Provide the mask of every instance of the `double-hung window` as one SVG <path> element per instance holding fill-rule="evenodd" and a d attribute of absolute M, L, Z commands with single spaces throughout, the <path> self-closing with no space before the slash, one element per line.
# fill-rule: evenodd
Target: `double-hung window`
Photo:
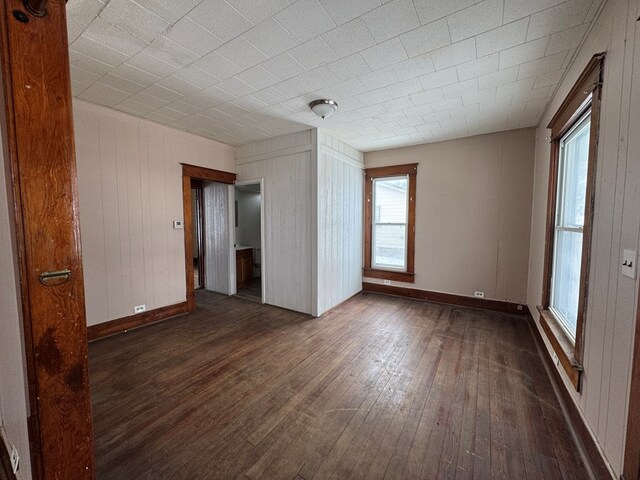
<path fill-rule="evenodd" d="M 540 323 L 562 366 L 575 388 L 579 391 L 582 368 L 583 334 L 587 308 L 587 290 L 595 184 L 596 158 L 602 84 L 603 53 L 593 57 L 548 126 L 551 131 L 551 160 L 550 164 L 542 305 L 538 307 L 541 315 Z"/>
<path fill-rule="evenodd" d="M 365 192 L 365 268 L 364 275 L 368 277 L 381 278 L 406 282 L 413 282 L 414 275 L 415 191 L 417 164 L 411 164 L 367 169 L 365 173 L 366 177 Z"/>

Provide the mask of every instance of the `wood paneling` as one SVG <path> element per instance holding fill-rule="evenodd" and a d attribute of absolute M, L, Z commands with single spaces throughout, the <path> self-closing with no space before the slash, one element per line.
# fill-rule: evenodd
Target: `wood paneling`
<path fill-rule="evenodd" d="M 637 187 L 640 182 L 640 137 L 636 132 L 640 131 L 640 98 L 636 73 L 640 65 L 640 39 L 636 20 L 640 14 L 638 0 L 617 0 L 606 3 L 557 92 L 550 102 L 548 111 L 541 120 L 541 125 L 547 125 L 593 55 L 600 52 L 607 52 L 604 72 L 595 192 L 593 231 L 588 289 L 588 309 L 585 321 L 583 359 L 584 375 L 580 394 L 573 392 L 572 397 L 609 462 L 616 478 L 622 474 L 629 405 L 639 400 L 629 398 L 635 320 L 637 309 L 637 282 L 621 275 L 620 264 L 623 249 L 640 250 L 640 192 Z M 541 128 L 537 131 L 534 208 L 532 227 L 528 303 L 532 314 L 542 298 L 545 220 L 550 150 L 547 129 Z M 574 390 L 563 370 L 560 375 L 566 388 Z"/>
<path fill-rule="evenodd" d="M 184 220 L 182 186 L 182 163 L 199 172 L 204 167 L 230 172 L 235 170 L 233 147 L 146 121 L 112 110 L 75 100 L 74 107 L 78 164 L 78 174 L 88 320 L 90 325 L 129 316 L 136 305 L 145 304 L 148 311 L 186 300 L 185 243 L 183 230 L 173 228 L 173 220 Z"/>
<path fill-rule="evenodd" d="M 305 131 L 239 147 L 237 151 L 238 164 L 237 171 L 239 181 L 264 178 L 264 188 L 262 195 L 265 213 L 264 235 L 265 241 L 263 246 L 264 264 L 265 303 L 305 313 L 312 313 L 312 224 L 315 220 L 312 210 L 312 138 L 311 131 Z M 282 153 L 301 146 L 304 148 L 296 153 Z"/>
<path fill-rule="evenodd" d="M 230 241 L 230 198 L 229 185 L 222 183 L 213 183 L 205 182 L 204 189 L 205 239 L 206 278 L 204 287 L 210 291 L 226 294 L 232 294 L 230 281 L 235 258 Z"/>
<path fill-rule="evenodd" d="M 589 479 L 523 317 L 362 293 L 319 318 L 206 292 L 198 292 L 198 312 L 90 344 L 99 479 L 105 480 L 126 478 L 289 479 L 445 479 Z"/>
<path fill-rule="evenodd" d="M 317 288 L 317 315 L 321 315 L 360 291 L 362 287 L 363 169 L 362 154 L 354 149 L 319 130 L 318 135 L 317 202 L 317 250 L 318 279 Z"/>
<path fill-rule="evenodd" d="M 472 308 L 476 308 L 512 314 L 523 315 L 525 312 L 522 305 L 507 302 L 456 295 L 446 293 L 420 290 L 416 289 L 365 282 L 362 285 L 364 291 L 404 297 L 420 300 Z"/>
<path fill-rule="evenodd" d="M 128 331 L 143 326 L 183 314 L 187 312 L 187 302 L 181 302 L 181 303 L 160 308 L 134 315 L 94 325 L 88 327 L 88 340 L 92 341 L 116 334 Z"/>
<path fill-rule="evenodd" d="M 70 78 L 64 2 L 52 2 L 44 19 L 28 16 L 26 23 L 16 21 L 12 12 L 24 9 L 21 0 L 8 0 L 0 6 L 0 35 L 7 149 L 10 155 L 17 239 L 24 324 L 24 342 L 29 383 L 33 474 L 36 478 L 55 479 L 59 478 L 94 479 L 93 441 L 88 369 L 82 259 L 79 226 Z M 55 286 L 40 284 L 40 273 L 69 269 L 72 276 Z"/>

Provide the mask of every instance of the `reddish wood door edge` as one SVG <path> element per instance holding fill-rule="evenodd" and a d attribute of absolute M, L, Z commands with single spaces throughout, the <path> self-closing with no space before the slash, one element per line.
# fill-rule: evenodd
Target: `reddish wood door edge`
<path fill-rule="evenodd" d="M 4 104 L 3 130 L 6 159 L 10 166 L 15 214 L 15 234 L 18 253 L 30 403 L 31 442 L 34 478 L 83 480 L 95 478 L 91 409 L 88 370 L 85 307 L 79 224 L 72 108 L 65 5 L 62 0 L 49 2 L 46 17 L 38 18 L 26 13 L 27 22 L 17 21 L 12 12 L 24 10 L 22 0 L 8 0 L 0 4 L 0 34 Z M 69 269 L 70 277 L 63 283 L 61 278 L 50 280 L 53 286 L 41 284 L 41 273 Z"/>

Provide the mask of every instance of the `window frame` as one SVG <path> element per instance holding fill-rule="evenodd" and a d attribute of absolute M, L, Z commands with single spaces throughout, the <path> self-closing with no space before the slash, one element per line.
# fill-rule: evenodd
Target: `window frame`
<path fill-rule="evenodd" d="M 414 267 L 415 259 L 415 210 L 417 163 L 365 169 L 365 186 L 364 190 L 365 200 L 364 268 L 363 273 L 364 277 L 384 279 L 409 283 L 414 283 L 415 275 Z M 407 233 L 406 270 L 388 269 L 372 266 L 373 240 L 373 179 L 400 177 L 398 176 L 408 176 Z"/>
<path fill-rule="evenodd" d="M 557 356 L 562 367 L 576 390 L 580 391 L 580 380 L 584 369 L 582 364 L 583 358 L 584 327 L 588 301 L 588 283 L 594 207 L 596 166 L 601 105 L 604 53 L 593 56 L 547 127 L 551 130 L 551 153 L 549 175 L 542 301 L 538 308 L 540 315 L 540 324 Z M 589 109 L 591 115 L 584 220 L 580 281 L 575 341 L 568 335 L 560 321 L 556 318 L 550 307 L 555 247 L 556 216 L 558 199 L 560 152 L 560 143 L 563 137 L 582 120 Z"/>

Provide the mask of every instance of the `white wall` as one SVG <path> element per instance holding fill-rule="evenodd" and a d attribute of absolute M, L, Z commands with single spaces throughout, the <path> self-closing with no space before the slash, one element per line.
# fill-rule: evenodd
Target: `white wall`
<path fill-rule="evenodd" d="M 622 249 L 639 250 L 640 210 L 640 85 L 637 75 L 640 70 L 640 32 L 636 20 L 640 14 L 639 0 L 609 0 L 546 112 L 537 131 L 536 148 L 534 203 L 532 222 L 528 296 L 528 307 L 538 322 L 536 306 L 541 303 L 546 209 L 550 152 L 547 125 L 593 54 L 606 51 L 601 118 L 597 162 L 596 196 L 584 347 L 584 372 L 582 393 L 578 394 L 568 382 L 562 369 L 560 373 L 617 477 L 622 473 L 630 381 L 630 377 L 637 299 L 638 281 L 621 276 L 619 268 Z"/>
<path fill-rule="evenodd" d="M 74 100 L 75 131 L 87 317 L 90 325 L 131 315 L 135 305 L 145 304 L 148 310 L 184 301 L 186 293 L 184 258 L 184 230 L 173 230 L 172 222 L 183 217 L 181 162 L 231 172 L 235 171 L 233 147 L 101 107 Z"/>
<path fill-rule="evenodd" d="M 0 247 L 0 309 L 0 435 L 7 446 L 11 444 L 15 445 L 21 458 L 19 471 L 24 479 L 31 479 L 31 473 L 27 418 L 28 407 L 25 362 L 24 361 L 22 324 L 16 248 L 14 233 L 11 185 L 9 170 L 9 159 L 5 155 L 4 148 L 6 133 L 3 126 L 2 138 L 0 140 Z"/>
<path fill-rule="evenodd" d="M 317 266 L 317 281 L 318 297 L 316 314 L 320 315 L 362 290 L 363 202 L 363 154 L 349 146 L 329 136 L 320 129 L 318 133 L 317 192 Z"/>
<path fill-rule="evenodd" d="M 230 224 L 232 220 L 230 216 L 230 191 L 233 187 L 226 184 L 211 182 L 203 182 L 204 186 L 205 262 L 205 286 L 206 290 L 227 294 L 235 293 L 231 286 L 232 267 L 230 260 L 232 251 L 230 239 Z"/>
<path fill-rule="evenodd" d="M 523 129 L 390 150 L 364 153 L 365 168 L 402 164 L 418 163 L 416 203 L 415 283 L 391 282 L 404 287 L 469 296 L 473 296 L 475 291 L 484 291 L 487 298 L 524 304 L 526 300 L 534 152 L 534 129 Z M 367 282 L 382 283 L 382 280 L 366 278 Z"/>
<path fill-rule="evenodd" d="M 314 162 L 315 132 L 310 130 L 299 132 L 238 147 L 236 151 L 238 181 L 264 178 L 264 188 L 262 195 L 265 213 L 264 238 L 264 265 L 265 303 L 312 314 L 312 228 L 315 217 L 312 207 L 312 162 Z"/>

